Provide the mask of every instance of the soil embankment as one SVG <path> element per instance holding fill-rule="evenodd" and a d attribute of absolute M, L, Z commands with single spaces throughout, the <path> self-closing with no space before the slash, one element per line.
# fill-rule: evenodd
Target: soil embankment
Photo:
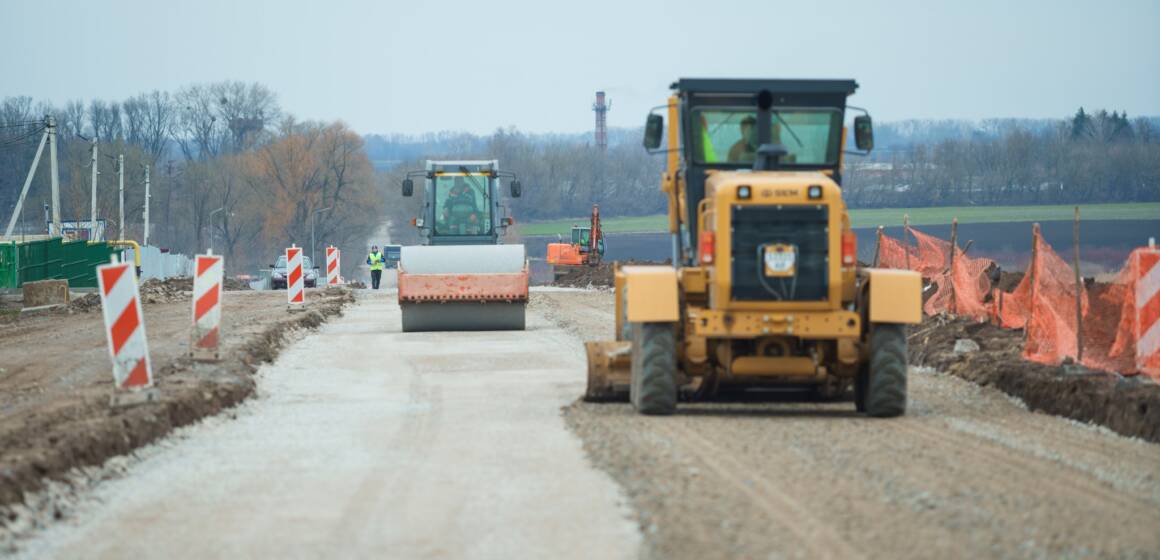
<path fill-rule="evenodd" d="M 152 442 L 173 430 L 237 404 L 254 391 L 253 373 L 259 364 L 274 359 L 292 330 L 313 328 L 340 312 L 353 298 L 348 290 L 308 290 L 308 311 L 287 313 L 284 292 L 229 291 L 223 298 L 223 361 L 215 364 L 196 364 L 189 357 L 190 292 L 180 281 L 144 282 L 141 287 L 145 325 L 160 401 L 124 408 L 111 408 L 112 376 L 98 298 L 93 294 L 74 300 L 66 311 L 24 318 L 0 326 L 0 508 L 19 503 L 27 493 L 40 489 L 47 480 L 60 478 L 74 468 L 93 466 Z"/>

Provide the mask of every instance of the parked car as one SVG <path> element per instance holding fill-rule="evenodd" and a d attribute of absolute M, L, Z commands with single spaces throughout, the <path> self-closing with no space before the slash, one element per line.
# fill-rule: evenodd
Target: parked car
<path fill-rule="evenodd" d="M 385 267 L 389 269 L 396 269 L 401 258 L 401 245 L 384 245 L 383 250 L 385 262 Z"/>
<path fill-rule="evenodd" d="M 271 265 L 272 272 L 271 276 L 272 282 L 272 289 L 287 289 L 287 261 L 286 256 L 282 255 L 277 258 L 275 263 Z M 312 259 L 308 256 L 303 256 L 304 284 L 306 288 L 316 288 L 319 269 L 313 265 Z"/>

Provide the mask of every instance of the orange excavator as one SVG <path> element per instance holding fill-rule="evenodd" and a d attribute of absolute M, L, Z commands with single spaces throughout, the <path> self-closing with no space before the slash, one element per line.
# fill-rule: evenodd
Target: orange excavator
<path fill-rule="evenodd" d="M 553 266 L 556 277 L 566 273 L 567 267 L 584 265 L 595 266 L 600 263 L 605 250 L 598 205 L 593 204 L 590 222 L 588 226 L 573 226 L 571 230 L 571 243 L 550 243 L 547 248 L 547 262 Z"/>

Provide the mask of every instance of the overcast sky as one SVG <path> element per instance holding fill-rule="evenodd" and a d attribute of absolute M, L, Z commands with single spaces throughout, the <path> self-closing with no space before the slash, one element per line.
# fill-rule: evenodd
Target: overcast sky
<path fill-rule="evenodd" d="M 669 84 L 677 77 L 855 78 L 862 87 L 850 102 L 868 108 L 879 121 L 913 118 L 1063 117 L 1082 107 L 1126 110 L 1130 116 L 1160 114 L 1160 0 L 1036 1 L 784 1 L 528 0 L 357 1 L 341 0 L 126 0 L 120 1 L 0 0 L 0 96 L 29 95 L 59 103 L 73 99 L 120 99 L 152 88 L 173 91 L 185 84 L 226 79 L 262 82 L 277 92 L 282 106 L 302 119 L 342 119 L 362 133 L 464 130 L 484 133 L 510 124 L 528 132 L 591 130 L 593 92 L 604 88 L 613 100 L 612 126 L 639 126 L 649 108 L 663 102 Z"/>

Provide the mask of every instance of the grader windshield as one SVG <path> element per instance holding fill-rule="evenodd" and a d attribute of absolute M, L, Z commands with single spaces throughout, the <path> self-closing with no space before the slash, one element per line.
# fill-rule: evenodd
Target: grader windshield
<path fill-rule="evenodd" d="M 770 111 L 772 143 L 784 145 L 788 153 L 779 162 L 787 167 L 794 165 L 827 166 L 837 163 L 842 131 L 842 113 L 835 109 L 820 109 L 814 108 L 792 109 L 787 108 Z M 697 163 L 707 164 L 728 163 L 754 163 L 758 146 L 756 121 L 757 113 L 751 108 L 714 108 L 693 110 L 693 122 L 696 129 L 693 139 L 693 151 Z"/>

